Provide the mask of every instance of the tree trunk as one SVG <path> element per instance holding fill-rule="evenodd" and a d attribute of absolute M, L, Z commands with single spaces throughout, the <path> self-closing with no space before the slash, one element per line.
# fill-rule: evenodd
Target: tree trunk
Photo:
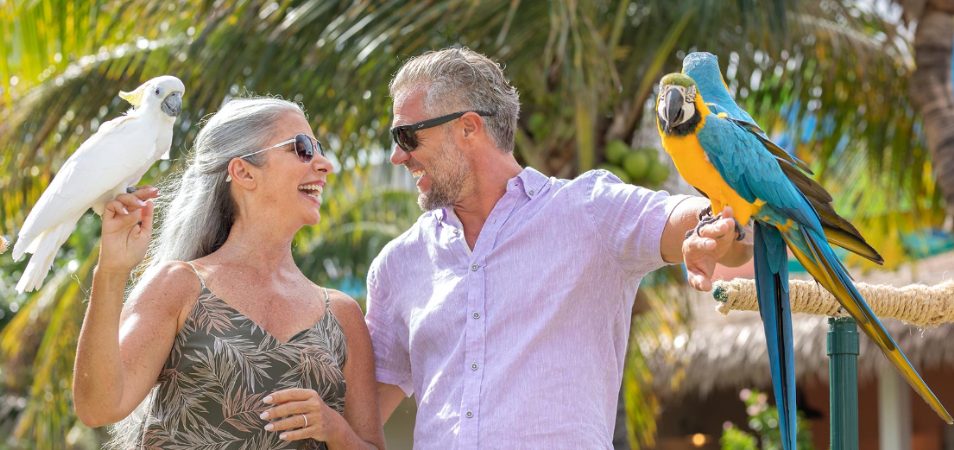
<path fill-rule="evenodd" d="M 910 91 L 912 102 L 919 112 L 922 119 L 927 145 L 931 153 L 937 183 L 943 195 L 949 216 L 954 216 L 954 125 L 954 91 L 952 87 L 951 61 L 954 44 L 954 0 L 928 0 L 924 2 L 901 2 L 906 14 L 913 14 L 909 18 L 917 21 L 917 28 L 914 40 L 915 68 L 911 78 Z"/>

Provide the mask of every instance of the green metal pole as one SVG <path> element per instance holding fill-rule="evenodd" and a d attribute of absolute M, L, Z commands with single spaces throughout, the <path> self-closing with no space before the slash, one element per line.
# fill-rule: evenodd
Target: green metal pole
<path fill-rule="evenodd" d="M 830 405 L 830 444 L 832 450 L 858 450 L 858 397 L 857 374 L 857 356 L 859 352 L 859 337 L 854 319 L 850 318 L 829 318 L 829 331 L 827 337 L 827 350 L 830 361 L 829 365 Z"/>

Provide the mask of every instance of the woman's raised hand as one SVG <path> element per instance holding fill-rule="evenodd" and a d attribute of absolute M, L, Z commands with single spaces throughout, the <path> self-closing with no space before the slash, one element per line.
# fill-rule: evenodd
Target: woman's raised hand
<path fill-rule="evenodd" d="M 153 228 L 153 199 L 158 197 L 158 189 L 151 186 L 144 186 L 129 194 L 121 194 L 106 204 L 102 217 L 102 235 L 98 271 L 130 272 L 142 261 L 149 244 Z"/>

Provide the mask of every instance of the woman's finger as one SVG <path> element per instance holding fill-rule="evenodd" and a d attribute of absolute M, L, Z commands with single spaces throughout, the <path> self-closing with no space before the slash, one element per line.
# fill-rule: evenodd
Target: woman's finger
<path fill-rule="evenodd" d="M 265 425 L 264 429 L 267 431 L 271 431 L 278 432 L 303 428 L 310 425 L 314 427 L 316 420 L 310 420 L 306 421 L 306 413 L 301 413 L 299 414 L 292 415 L 279 420 L 273 421 Z"/>
<path fill-rule="evenodd" d="M 130 211 L 134 211 L 145 207 L 145 202 L 137 196 L 133 194 L 120 194 L 115 197 L 115 201 L 121 202 L 126 209 Z"/>
<path fill-rule="evenodd" d="M 153 228 L 154 204 L 151 200 L 146 202 L 146 206 L 141 210 L 140 223 L 140 232 L 145 234 L 147 236 L 151 236 Z"/>
<path fill-rule="evenodd" d="M 159 190 L 155 187 L 146 185 L 139 187 L 134 191 L 129 194 L 131 194 L 143 201 L 156 198 L 158 197 Z"/>
<path fill-rule="evenodd" d="M 276 391 L 270 394 L 263 399 L 263 402 L 269 404 L 281 404 L 290 401 L 305 400 L 317 396 L 317 393 L 313 389 L 293 388 Z"/>
<path fill-rule="evenodd" d="M 111 214 L 107 218 L 111 219 L 120 216 L 128 215 L 129 212 L 121 201 L 113 200 L 107 203 L 104 210 Z"/>
<path fill-rule="evenodd" d="M 279 438 L 286 441 L 291 441 L 300 440 L 312 437 L 312 434 L 309 428 L 300 429 L 289 431 L 284 432 L 279 435 Z"/>
<path fill-rule="evenodd" d="M 272 420 L 284 418 L 311 411 L 315 409 L 316 403 L 312 400 L 302 400 L 300 401 L 292 401 L 281 404 L 268 409 L 263 412 L 260 417 L 265 420 Z"/>

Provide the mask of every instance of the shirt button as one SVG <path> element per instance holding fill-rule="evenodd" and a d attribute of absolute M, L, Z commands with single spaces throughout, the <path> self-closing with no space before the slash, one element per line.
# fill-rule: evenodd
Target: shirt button
<path fill-rule="evenodd" d="M 476 263 L 472 265 L 471 268 L 472 271 L 477 271 L 479 268 L 480 267 L 478 263 L 477 265 Z"/>
<path fill-rule="evenodd" d="M 472 371 L 474 371 L 478 370 L 478 365 L 475 361 L 471 366 Z"/>
<path fill-rule="evenodd" d="M 530 190 L 529 190 L 528 194 L 531 196 L 533 196 L 535 192 L 536 191 L 532 189 Z"/>
<path fill-rule="evenodd" d="M 480 314 L 476 312 L 473 313 L 473 317 L 474 319 L 478 319 L 480 318 Z"/>
<path fill-rule="evenodd" d="M 468 418 L 472 418 L 473 417 L 473 413 L 471 411 L 467 411 L 466 413 L 466 417 Z"/>

